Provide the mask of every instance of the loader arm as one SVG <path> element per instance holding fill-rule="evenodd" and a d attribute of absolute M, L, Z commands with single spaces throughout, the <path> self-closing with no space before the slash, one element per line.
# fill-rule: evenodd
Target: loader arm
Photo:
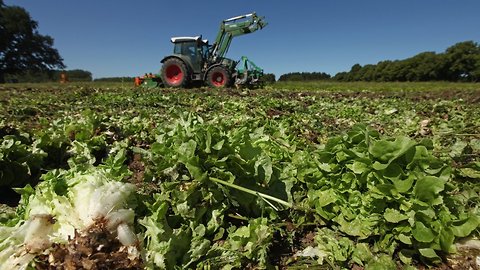
<path fill-rule="evenodd" d="M 256 31 L 265 27 L 268 23 L 264 21 L 264 17 L 259 17 L 254 13 L 244 15 L 235 17 L 222 21 L 220 28 L 214 43 L 211 48 L 211 61 L 215 62 L 219 59 L 223 59 L 230 46 L 233 37 L 239 36 L 255 32 Z"/>

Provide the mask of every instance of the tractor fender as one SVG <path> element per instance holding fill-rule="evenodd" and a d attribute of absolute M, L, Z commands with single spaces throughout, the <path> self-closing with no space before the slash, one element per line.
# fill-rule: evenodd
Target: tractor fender
<path fill-rule="evenodd" d="M 165 61 L 171 58 L 177 58 L 183 61 L 184 60 L 179 57 L 174 55 L 170 55 L 165 57 L 160 61 L 162 63 L 162 65 Z"/>

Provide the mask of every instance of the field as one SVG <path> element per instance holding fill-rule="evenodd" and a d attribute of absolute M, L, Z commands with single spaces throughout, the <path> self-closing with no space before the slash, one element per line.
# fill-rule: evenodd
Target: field
<path fill-rule="evenodd" d="M 480 85 L 455 83 L 371 83 L 297 82 L 273 84 L 257 90 L 167 89 L 132 88 L 130 84 L 111 83 L 0 85 L 0 196 L 2 204 L 0 220 L 0 265 L 35 264 L 36 269 L 54 269 L 63 262 L 74 269 L 177 268 L 208 269 L 305 269 L 400 269 L 436 267 L 440 269 L 478 269 L 480 255 L 478 239 L 480 220 Z"/>

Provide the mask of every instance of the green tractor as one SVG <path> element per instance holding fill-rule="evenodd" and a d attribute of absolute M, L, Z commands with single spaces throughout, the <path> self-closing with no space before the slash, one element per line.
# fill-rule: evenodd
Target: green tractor
<path fill-rule="evenodd" d="M 229 87 L 233 85 L 247 85 L 256 83 L 263 74 L 263 70 L 257 66 L 246 57 L 242 57 L 241 61 L 235 61 L 225 57 L 226 54 L 234 37 L 251 33 L 263 28 L 267 25 L 263 17 L 259 17 L 254 13 L 239 16 L 222 21 L 219 32 L 214 43 L 210 46 L 207 40 L 202 39 L 202 36 L 190 37 L 174 37 L 170 39 L 174 46 L 173 54 L 166 57 L 161 60 L 162 66 L 159 76 L 161 81 L 157 79 L 157 81 L 167 87 L 186 87 L 196 82 L 205 83 L 211 87 L 218 88 Z"/>

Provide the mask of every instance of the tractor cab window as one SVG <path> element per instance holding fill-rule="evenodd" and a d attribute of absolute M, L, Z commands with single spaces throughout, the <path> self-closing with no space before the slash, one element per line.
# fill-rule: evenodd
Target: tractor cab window
<path fill-rule="evenodd" d="M 203 60 L 201 48 L 197 46 L 197 41 L 193 40 L 192 41 L 188 41 L 178 42 L 174 44 L 174 54 L 182 55 L 182 59 L 187 62 L 187 65 L 191 67 L 195 72 L 200 72 L 201 67 L 203 64 Z"/>
<path fill-rule="evenodd" d="M 175 43 L 174 50 L 174 54 L 179 54 L 189 56 L 195 56 L 196 54 L 196 42 L 181 42 L 179 43 Z"/>

